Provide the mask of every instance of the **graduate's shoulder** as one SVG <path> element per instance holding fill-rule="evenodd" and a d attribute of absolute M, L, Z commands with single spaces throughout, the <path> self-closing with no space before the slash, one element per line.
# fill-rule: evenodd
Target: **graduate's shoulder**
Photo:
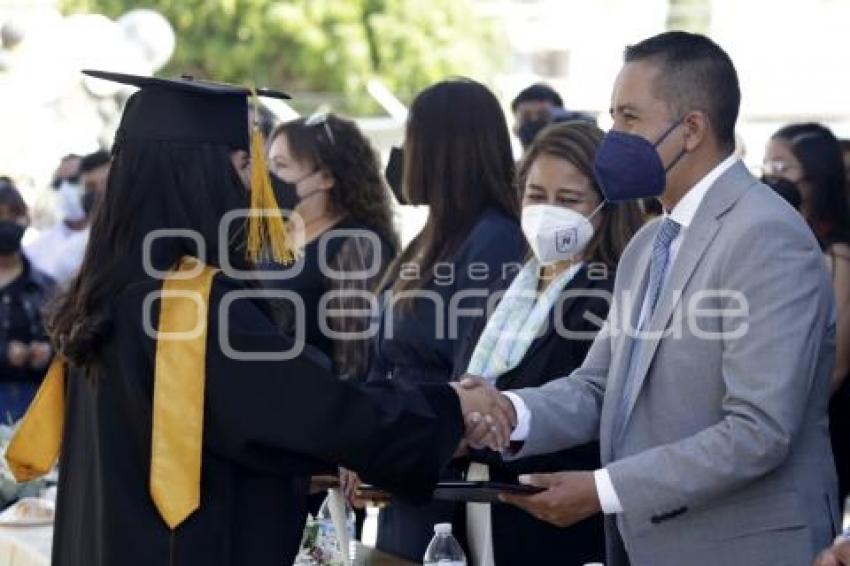
<path fill-rule="evenodd" d="M 211 315 L 223 308 L 228 309 L 235 303 L 239 302 L 238 310 L 240 318 L 270 320 L 271 314 L 268 304 L 268 292 L 258 285 L 255 280 L 247 277 L 241 277 L 222 271 L 216 271 L 212 279 L 208 295 L 204 296 L 205 287 L 199 286 L 197 291 L 202 294 L 196 299 L 208 306 Z M 139 317 L 139 306 L 144 311 L 149 309 L 153 311 L 159 309 L 165 278 L 148 277 L 130 284 L 115 297 L 114 308 L 117 314 L 128 314 L 132 317 Z"/>
<path fill-rule="evenodd" d="M 260 285 L 250 274 L 242 275 L 221 270 L 214 275 L 210 292 L 209 303 L 211 315 L 217 312 L 220 315 L 227 313 L 230 318 L 235 317 L 247 326 L 262 327 L 267 331 L 271 327 L 277 332 L 273 314 L 270 305 L 272 291 Z M 293 298 L 298 301 L 298 296 Z"/>
<path fill-rule="evenodd" d="M 205 293 L 206 289 L 199 284 L 197 300 L 207 305 L 211 317 L 215 318 L 219 312 L 232 312 L 247 324 L 274 326 L 272 314 L 269 304 L 269 291 L 260 286 L 249 274 L 243 275 L 220 270 L 213 277 L 208 296 Z M 127 286 L 115 298 L 113 304 L 114 312 L 121 318 L 129 317 L 134 320 L 147 313 L 149 319 L 154 320 L 161 303 L 164 278 L 146 277 Z"/>

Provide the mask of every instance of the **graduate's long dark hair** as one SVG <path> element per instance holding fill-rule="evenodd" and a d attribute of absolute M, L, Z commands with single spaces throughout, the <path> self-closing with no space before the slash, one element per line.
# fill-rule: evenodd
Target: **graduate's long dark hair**
<path fill-rule="evenodd" d="M 90 238 L 80 272 L 54 304 L 48 317 L 48 330 L 55 349 L 73 366 L 88 369 L 99 364 L 102 345 L 109 339 L 113 318 L 112 306 L 123 291 L 133 284 L 152 279 L 143 265 L 143 244 L 146 236 L 157 229 L 189 229 L 203 240 L 206 250 L 202 260 L 211 265 L 219 265 L 219 225 L 227 211 L 248 207 L 248 194 L 237 175 L 227 146 L 167 141 L 158 142 L 126 140 L 115 144 L 106 193 L 94 209 Z M 196 242 L 190 238 L 168 237 L 157 239 L 151 250 L 151 263 L 157 270 L 166 271 L 185 255 L 200 257 Z M 242 222 L 233 222 L 224 245 L 233 265 L 242 268 L 240 240 L 244 241 Z"/>

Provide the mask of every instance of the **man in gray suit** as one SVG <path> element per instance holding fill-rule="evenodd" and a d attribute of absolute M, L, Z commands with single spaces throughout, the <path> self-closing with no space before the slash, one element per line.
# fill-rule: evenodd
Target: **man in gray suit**
<path fill-rule="evenodd" d="M 594 472 L 563 472 L 526 478 L 547 490 L 535 496 L 506 495 L 502 498 L 551 523 L 567 526 L 600 511 L 607 513 L 608 566 L 709 566 L 806 565 L 832 540 L 838 523 L 835 478 L 828 432 L 827 401 L 835 344 L 833 295 L 818 244 L 799 214 L 750 174 L 732 152 L 740 97 L 736 72 L 727 54 L 706 36 L 670 31 L 628 48 L 612 96 L 613 131 L 600 148 L 595 170 L 608 201 L 650 196 L 655 169 L 664 216 L 649 223 L 632 239 L 618 266 L 611 313 L 580 370 L 540 388 L 520 390 L 500 397 L 505 414 L 486 422 L 519 422 L 510 439 L 523 443 L 507 457 L 518 459 L 600 440 L 603 468 Z M 502 436 L 483 427 L 469 434 L 473 443 Z M 483 381 L 467 378 L 466 388 L 487 388 Z"/>

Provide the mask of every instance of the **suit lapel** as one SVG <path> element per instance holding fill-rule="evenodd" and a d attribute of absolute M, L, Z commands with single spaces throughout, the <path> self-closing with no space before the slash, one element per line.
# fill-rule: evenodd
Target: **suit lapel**
<path fill-rule="evenodd" d="M 625 418 L 626 424 L 631 414 L 658 348 L 672 317 L 680 304 L 684 290 L 721 226 L 720 217 L 733 206 L 748 188 L 757 182 L 739 161 L 718 178 L 706 194 L 685 235 L 674 262 L 670 267 L 669 277 L 663 288 L 654 314 L 647 324 L 648 333 L 639 351 L 635 352 L 639 357 L 634 377 L 638 382 L 631 390 L 631 397 L 628 401 Z M 649 261 L 640 264 L 644 274 L 641 286 L 641 300 L 635 306 L 639 313 L 646 291 Z M 621 375 L 620 392 L 628 371 L 628 358 L 617 374 Z M 630 346 L 634 338 L 625 341 Z"/>
<path fill-rule="evenodd" d="M 614 333 L 609 381 L 606 391 L 606 400 L 603 404 L 601 419 L 600 444 L 603 464 L 612 458 L 612 425 L 614 421 L 614 413 L 619 405 L 618 400 L 622 397 L 631 353 L 642 306 L 648 285 L 651 244 L 659 222 L 655 221 L 656 227 L 651 229 L 653 236 L 648 237 L 649 245 L 638 252 L 639 256 L 635 261 L 635 268 L 633 272 L 633 281 L 624 283 L 624 290 L 631 296 L 617 296 L 613 306 L 616 310 L 613 317 L 609 316 L 609 321 L 615 326 L 611 329 Z"/>
<path fill-rule="evenodd" d="M 619 309 L 614 320 L 618 325 L 614 349 L 615 355 L 611 374 L 614 378 L 611 385 L 617 394 L 622 390 L 627 369 L 628 359 L 634 340 L 640 317 L 640 313 L 648 286 L 651 245 L 641 252 L 636 264 L 635 279 L 630 286 L 626 286 L 627 291 L 631 296 L 619 297 L 617 309 Z"/>

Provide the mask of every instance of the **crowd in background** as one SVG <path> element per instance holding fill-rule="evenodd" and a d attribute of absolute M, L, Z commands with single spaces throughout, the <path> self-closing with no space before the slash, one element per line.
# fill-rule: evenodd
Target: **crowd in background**
<path fill-rule="evenodd" d="M 433 85 L 418 94 L 411 107 L 402 148 L 395 148 L 384 171 L 374 149 L 352 120 L 326 113 L 267 127 L 268 163 L 280 208 L 297 212 L 304 229 L 299 266 L 267 265 L 271 270 L 293 270 L 293 276 L 266 284 L 301 296 L 307 313 L 300 319 L 287 301 L 273 301 L 274 316 L 282 331 L 294 334 L 328 355 L 339 378 L 368 381 L 390 379 L 413 384 L 447 382 L 467 373 L 485 376 L 503 390 L 537 386 L 566 375 L 581 365 L 598 327 L 590 321 L 606 319 L 609 303 L 586 295 L 553 309 L 561 296 L 577 290 L 612 290 L 620 255 L 645 221 L 661 212 L 657 202 L 606 203 L 593 174 L 593 161 L 604 135 L 591 117 L 566 110 L 560 96 L 546 85 L 534 84 L 513 99 L 511 129 L 495 95 L 473 80 L 455 79 Z M 90 219 L 106 187 L 111 156 L 105 150 L 84 156 L 68 155 L 58 165 L 53 182 L 58 222 L 25 247 L 21 241 L 30 221 L 29 212 L 12 179 L 0 178 L 0 411 L 6 421 L 20 418 L 53 354 L 42 315 L 56 290 L 72 284 L 87 243 Z M 824 124 L 800 123 L 783 127 L 770 138 L 764 157 L 763 180 L 800 212 L 820 244 L 833 284 L 837 308 L 837 352 L 831 387 L 830 422 L 842 502 L 850 488 L 850 276 L 850 140 L 840 141 Z M 602 522 L 596 517 L 564 530 L 534 518 L 515 507 L 437 502 L 419 506 L 396 500 L 381 512 L 377 547 L 399 556 L 420 561 L 436 523 L 449 522 L 477 564 L 544 564 L 561 555 L 575 556 L 577 564 L 605 558 Z M 600 468 L 599 447 L 595 443 L 544 456 L 506 462 L 492 451 L 471 449 L 445 471 L 445 479 L 487 479 L 515 482 L 520 474 Z M 537 229 L 564 214 L 584 216 L 589 228 L 579 254 L 566 257 L 536 245 Z M 486 316 L 462 318 L 454 332 L 441 332 L 452 297 L 465 292 L 480 299 L 501 292 L 502 302 Z M 400 203 L 429 206 L 427 223 L 412 241 L 402 248 L 393 217 L 393 197 Z M 389 289 L 398 300 L 381 320 L 377 338 L 335 339 L 329 329 L 348 334 L 366 329 L 375 315 L 368 300 L 340 290 L 380 294 Z M 507 347 L 498 340 L 517 310 L 536 325 L 534 339 Z M 511 131 L 521 139 L 525 154 L 517 164 L 511 153 Z M 448 284 L 439 279 L 440 265 L 453 265 L 455 275 Z M 556 326 L 585 334 L 585 339 L 564 338 Z M 345 486 L 356 485 L 356 475 L 341 469 Z M 523 304 L 521 290 L 536 294 Z M 328 308 L 350 314 L 328 317 Z M 328 277 L 327 265 L 336 273 L 356 275 Z M 518 266 L 507 274 L 502 265 Z M 407 277 L 408 269 L 424 276 Z"/>

